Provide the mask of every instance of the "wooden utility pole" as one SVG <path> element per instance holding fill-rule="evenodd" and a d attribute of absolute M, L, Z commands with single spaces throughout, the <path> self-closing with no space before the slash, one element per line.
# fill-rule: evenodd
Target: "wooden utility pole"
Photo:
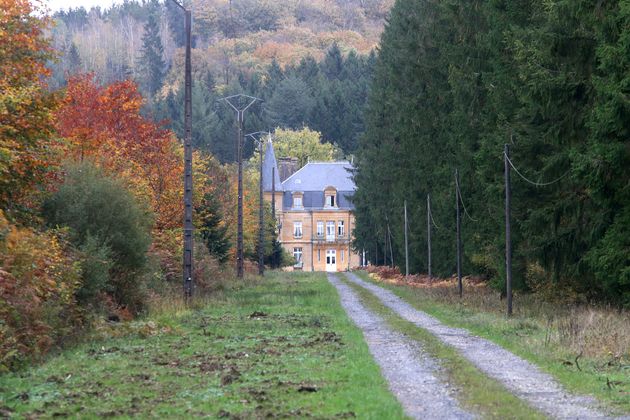
<path fill-rule="evenodd" d="M 263 187 L 263 166 L 264 162 L 263 149 L 263 139 L 257 136 L 264 134 L 268 134 L 270 137 L 270 133 L 262 131 L 247 134 L 247 137 L 251 137 L 258 145 L 260 161 L 259 172 L 259 227 L 258 250 L 258 267 L 260 276 L 264 276 L 264 210 Z"/>
<path fill-rule="evenodd" d="M 243 232 L 243 170 L 242 153 L 244 137 L 243 127 L 244 123 L 244 112 L 259 99 L 254 97 L 242 94 L 238 94 L 221 99 L 226 101 L 230 107 L 232 107 L 236 113 L 237 119 L 237 134 L 236 143 L 238 167 L 238 187 L 237 218 L 237 241 L 236 270 L 238 278 L 242 278 L 244 273 Z M 241 99 L 245 99 L 246 106 L 242 106 Z"/>
<path fill-rule="evenodd" d="M 432 217 L 431 213 L 430 194 L 427 194 L 427 233 L 428 265 L 428 275 L 430 280 L 432 277 L 432 265 L 431 244 L 431 217 Z"/>
<path fill-rule="evenodd" d="M 407 203 L 405 199 L 404 204 L 404 224 L 405 252 L 405 261 L 406 277 L 410 276 L 409 275 L 409 265 L 408 244 L 408 228 L 407 207 Z"/>
<path fill-rule="evenodd" d="M 385 229 L 385 249 L 383 249 L 383 265 L 387 265 L 387 239 L 390 237 L 387 235 L 387 231 L 390 229 Z M 391 261 L 390 262 L 391 264 Z"/>
<path fill-rule="evenodd" d="M 506 266 L 506 284 L 507 306 L 507 315 L 512 316 L 512 260 L 511 237 L 511 224 L 510 220 L 511 204 L 510 163 L 509 165 L 509 145 L 505 143 L 504 150 L 505 182 L 505 222 L 506 248 L 505 252 Z"/>
<path fill-rule="evenodd" d="M 387 235 L 389 239 L 390 255 L 390 257 L 391 267 L 394 268 L 393 247 L 392 242 L 391 232 L 390 227 L 388 221 L 387 223 Z"/>
<path fill-rule="evenodd" d="M 242 160 L 243 138 L 243 113 L 239 111 L 237 114 L 238 119 L 237 138 L 237 151 L 238 173 L 238 184 L 237 219 L 237 277 L 242 278 L 244 274 L 244 248 L 243 225 L 243 164 Z"/>
<path fill-rule="evenodd" d="M 259 245 L 258 254 L 259 260 L 258 265 L 259 271 L 259 275 L 262 276 L 264 275 L 264 226 L 263 187 L 263 142 L 261 139 L 259 142 L 260 165 L 259 196 Z"/>
<path fill-rule="evenodd" d="M 271 174 L 272 182 L 272 196 L 271 200 L 272 212 L 272 217 L 274 229 L 274 240 L 277 240 L 276 236 L 277 234 L 277 222 L 276 218 L 275 197 L 275 167 L 272 167 L 272 176 Z M 276 260 L 276 254 L 274 248 L 272 251 L 272 268 L 276 268 L 278 264 Z"/>
<path fill-rule="evenodd" d="M 461 219 L 460 202 L 461 200 L 459 188 L 459 176 L 458 169 L 455 170 L 456 200 L 456 236 L 457 258 L 457 270 L 458 288 L 458 292 L 461 299 L 463 292 L 463 288 L 461 270 L 462 257 L 461 234 Z"/>
<path fill-rule="evenodd" d="M 192 162 L 193 157 L 192 150 L 192 97 L 191 54 L 191 11 L 185 9 L 178 3 L 185 13 L 186 50 L 185 57 L 185 118 L 184 159 L 185 163 L 184 170 L 184 245 L 183 268 L 184 295 L 186 300 L 192 297 L 193 291 L 193 228 L 193 185 Z"/>

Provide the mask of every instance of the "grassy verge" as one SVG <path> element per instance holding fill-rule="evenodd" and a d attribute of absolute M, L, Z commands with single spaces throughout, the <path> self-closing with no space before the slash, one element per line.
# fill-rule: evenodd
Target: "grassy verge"
<path fill-rule="evenodd" d="M 486 376 L 454 349 L 440 342 L 435 336 L 398 316 L 385 306 L 370 292 L 350 282 L 343 280 L 357 292 L 364 304 L 384 319 L 392 328 L 421 343 L 424 350 L 432 357 L 439 360 L 447 381 L 457 387 L 459 400 L 468 409 L 478 413 L 484 418 L 503 419 L 507 418 L 520 419 L 542 419 L 546 417 L 512 394 L 498 382 Z"/>
<path fill-rule="evenodd" d="M 32 416 L 131 417 L 181 418 L 201 415 L 226 418 L 315 417 L 405 418 L 401 408 L 389 391 L 369 353 L 360 331 L 351 324 L 340 305 L 334 289 L 321 274 L 300 274 L 270 273 L 262 281 L 246 283 L 230 288 L 189 310 L 176 303 L 142 322 L 117 326 L 119 337 L 97 340 L 58 355 L 41 365 L 19 373 L 0 376 L 0 416 L 28 417 Z"/>
<path fill-rule="evenodd" d="M 449 326 L 466 328 L 473 333 L 490 340 L 534 363 L 550 374 L 571 391 L 595 396 L 617 413 L 630 413 L 630 348 L 612 348 L 612 343 L 624 342 L 624 328 L 628 328 L 621 315 L 609 311 L 604 314 L 595 310 L 559 307 L 554 308 L 529 297 L 515 297 L 515 315 L 508 319 L 503 313 L 505 302 L 499 301 L 498 296 L 483 288 L 466 288 L 464 297 L 460 302 L 455 287 L 433 289 L 429 288 L 419 288 L 376 281 L 363 272 L 356 272 L 362 279 L 375 283 L 392 291 L 415 307 L 432 315 Z"/>

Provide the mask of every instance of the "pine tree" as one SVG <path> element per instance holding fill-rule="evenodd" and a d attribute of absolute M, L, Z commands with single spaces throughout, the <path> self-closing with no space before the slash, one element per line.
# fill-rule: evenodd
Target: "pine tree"
<path fill-rule="evenodd" d="M 312 94 L 307 84 L 300 79 L 294 77 L 290 77 L 280 82 L 265 107 L 267 115 L 273 125 L 280 126 L 287 128 L 298 129 L 302 127 L 308 120 L 315 104 Z"/>
<path fill-rule="evenodd" d="M 341 74 L 343 67 L 343 57 L 338 45 L 335 41 L 327 52 L 325 57 L 322 63 L 322 70 L 325 76 L 330 80 L 338 78 Z"/>
<path fill-rule="evenodd" d="M 142 79 L 140 83 L 152 98 L 157 93 L 162 86 L 166 68 L 163 58 L 163 48 L 159 32 L 159 28 L 154 14 L 150 14 L 144 28 L 144 34 L 142 39 L 143 45 L 142 45 L 140 61 Z"/>
<path fill-rule="evenodd" d="M 224 223 L 219 203 L 213 193 L 207 193 L 204 197 L 202 205 L 195 210 L 200 223 L 199 232 L 210 254 L 214 256 L 222 263 L 226 262 L 228 258 L 231 245 L 228 238 L 228 226 Z"/>
<path fill-rule="evenodd" d="M 82 64 L 79 52 L 76 43 L 72 42 L 67 54 L 69 55 L 67 59 L 68 63 L 68 71 L 70 75 L 72 75 L 81 72 Z"/>

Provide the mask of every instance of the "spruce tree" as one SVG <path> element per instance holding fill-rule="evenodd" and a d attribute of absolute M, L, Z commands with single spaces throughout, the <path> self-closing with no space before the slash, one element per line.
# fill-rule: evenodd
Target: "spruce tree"
<path fill-rule="evenodd" d="M 79 52 L 76 43 L 72 42 L 67 54 L 68 56 L 67 60 L 68 64 L 68 71 L 71 75 L 76 74 L 81 72 L 82 64 Z"/>
<path fill-rule="evenodd" d="M 231 245 L 228 238 L 228 227 L 223 221 L 223 216 L 220 209 L 219 202 L 212 192 L 204 195 L 202 206 L 197 207 L 196 212 L 200 225 L 199 229 L 200 235 L 204 242 L 210 254 L 214 256 L 222 263 L 226 262 L 228 258 Z"/>
<path fill-rule="evenodd" d="M 343 65 L 343 57 L 337 43 L 333 43 L 331 47 L 327 52 L 323 62 L 322 63 L 322 70 L 325 76 L 330 80 L 335 79 L 339 77 L 342 71 Z"/>
<path fill-rule="evenodd" d="M 280 126 L 287 128 L 298 129 L 302 127 L 308 120 L 315 105 L 315 101 L 307 84 L 300 79 L 294 77 L 290 77 L 280 82 L 265 107 L 266 112 L 269 119 L 273 125 Z"/>
<path fill-rule="evenodd" d="M 152 97 L 157 93 L 162 86 L 166 68 L 163 58 L 163 48 L 159 32 L 158 24 L 154 14 L 150 14 L 144 28 L 144 34 L 142 40 L 143 44 L 141 49 L 140 64 L 142 79 L 140 83 L 146 92 Z"/>

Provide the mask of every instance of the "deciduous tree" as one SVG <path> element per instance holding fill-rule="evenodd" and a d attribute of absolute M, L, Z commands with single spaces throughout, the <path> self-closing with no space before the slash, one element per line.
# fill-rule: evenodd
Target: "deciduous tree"
<path fill-rule="evenodd" d="M 52 58 L 52 52 L 43 32 L 49 24 L 49 19 L 37 16 L 41 10 L 38 5 L 27 0 L 1 0 L 0 5 L 0 94 L 0 209 L 5 209 L 11 213 L 23 207 L 25 198 L 32 190 L 33 186 L 47 174 L 54 159 L 51 153 L 53 149 L 53 135 L 52 114 L 55 104 L 55 98 L 47 90 L 43 81 L 49 73 L 45 63 Z"/>

